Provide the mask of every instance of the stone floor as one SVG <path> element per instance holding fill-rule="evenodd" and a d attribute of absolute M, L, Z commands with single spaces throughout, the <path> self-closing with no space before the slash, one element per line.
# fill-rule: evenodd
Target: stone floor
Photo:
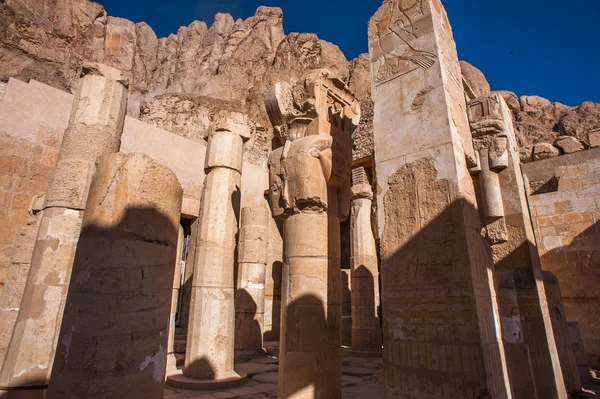
<path fill-rule="evenodd" d="M 265 351 L 261 353 L 250 351 L 236 351 L 236 369 L 246 372 L 248 376 L 248 380 L 244 385 L 231 389 L 196 391 L 166 387 L 164 399 L 214 399 L 247 398 L 260 399 L 277 398 L 278 360 L 278 342 L 265 343 Z M 383 373 L 382 358 L 364 357 L 357 357 L 349 352 L 344 352 L 342 367 L 342 399 L 383 399 Z M 589 375 L 585 375 L 583 380 L 584 390 L 573 399 L 600 399 L 600 373 L 592 370 Z M 178 355 L 179 363 L 183 363 L 183 355 Z"/>
<path fill-rule="evenodd" d="M 224 390 L 202 391 L 195 391 L 166 387 L 164 399 L 210 399 L 249 398 L 258 399 L 277 398 L 278 357 L 278 348 L 277 343 L 265 343 L 265 353 L 260 353 L 244 351 L 236 351 L 236 369 L 246 372 L 248 376 L 248 382 L 239 387 Z M 343 359 L 342 368 L 343 399 L 378 399 L 383 398 L 383 381 L 382 358 L 357 357 L 346 354 Z"/>

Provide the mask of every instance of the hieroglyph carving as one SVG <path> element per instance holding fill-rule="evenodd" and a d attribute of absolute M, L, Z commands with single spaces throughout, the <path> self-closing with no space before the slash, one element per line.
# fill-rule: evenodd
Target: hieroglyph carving
<path fill-rule="evenodd" d="M 418 69 L 427 70 L 435 64 L 437 56 L 431 52 L 420 50 L 417 42 L 419 37 L 419 21 L 430 12 L 424 4 L 424 0 L 389 0 L 384 2 L 369 23 L 368 30 L 371 57 L 373 65 L 372 71 L 374 84 L 380 84 Z"/>

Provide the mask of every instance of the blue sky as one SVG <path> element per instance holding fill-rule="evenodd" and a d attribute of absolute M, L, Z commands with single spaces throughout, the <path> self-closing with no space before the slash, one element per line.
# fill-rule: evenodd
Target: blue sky
<path fill-rule="evenodd" d="M 600 103 L 600 0 L 572 0 L 568 2 L 556 0 L 442 0 L 450 16 L 460 58 L 469 61 L 484 72 L 494 90 L 511 90 L 520 95 L 537 95 L 569 105 L 577 105 L 586 99 Z M 284 10 L 284 32 L 314 32 L 321 38 L 337 44 L 349 60 L 367 50 L 366 27 L 369 18 L 377 9 L 383 0 L 140 0 L 100 0 L 110 15 L 149 23 L 160 38 L 176 31 L 180 26 L 187 25 L 196 19 L 206 21 L 210 27 L 216 12 L 229 12 L 237 19 L 252 16 L 259 5 L 279 6 Z"/>

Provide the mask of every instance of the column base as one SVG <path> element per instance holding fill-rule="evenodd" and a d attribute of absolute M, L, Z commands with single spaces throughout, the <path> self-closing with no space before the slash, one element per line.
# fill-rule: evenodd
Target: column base
<path fill-rule="evenodd" d="M 378 358 L 383 356 L 383 348 L 379 351 L 362 351 L 354 350 L 350 348 L 346 347 L 342 347 L 342 353 L 343 357 L 357 357 L 374 358 Z"/>
<path fill-rule="evenodd" d="M 195 390 L 206 390 L 230 388 L 244 384 L 247 380 L 247 374 L 243 372 L 232 372 L 230 376 L 213 379 L 200 379 L 184 376 L 182 370 L 177 371 L 179 372 L 171 374 L 167 378 L 167 385 L 176 388 Z"/>

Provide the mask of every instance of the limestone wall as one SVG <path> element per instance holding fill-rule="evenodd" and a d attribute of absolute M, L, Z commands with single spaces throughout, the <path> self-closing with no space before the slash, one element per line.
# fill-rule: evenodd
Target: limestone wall
<path fill-rule="evenodd" d="M 534 222 L 535 232 L 543 269 L 552 272 L 558 279 L 563 297 L 566 317 L 569 322 L 579 322 L 587 357 L 592 367 L 600 367 L 600 174 L 600 148 L 599 148 L 528 164 L 523 166 L 523 172 L 535 188 L 543 185 L 544 181 L 554 181 L 554 184 L 547 184 L 547 192 L 538 194 L 532 191 L 529 197 L 531 213 Z"/>
<path fill-rule="evenodd" d="M 20 228 L 27 224 L 32 199 L 45 191 L 52 168 L 56 160 L 64 131 L 67 127 L 73 100 L 73 95 L 32 80 L 28 83 L 11 78 L 8 84 L 0 86 L 0 221 L 0 286 L 4 284 L 13 253 L 13 244 Z M 195 142 L 127 116 L 125 124 L 121 148 L 121 152 L 139 152 L 144 153 L 166 165 L 175 172 L 184 190 L 182 214 L 189 217 L 197 217 L 204 178 L 204 162 L 206 147 L 203 143 Z M 245 162 L 243 166 L 242 189 L 242 205 L 262 199 L 268 186 L 267 171 L 258 166 Z"/>
<path fill-rule="evenodd" d="M 5 93 L 0 104 L 0 221 L 0 285 L 3 286 L 13 253 L 13 244 L 20 228 L 27 223 L 30 206 L 34 197 L 45 191 L 48 179 L 57 157 L 63 133 L 67 126 L 71 107 L 72 95 L 55 89 L 35 81 L 27 83 L 12 78 L 5 88 Z"/>

